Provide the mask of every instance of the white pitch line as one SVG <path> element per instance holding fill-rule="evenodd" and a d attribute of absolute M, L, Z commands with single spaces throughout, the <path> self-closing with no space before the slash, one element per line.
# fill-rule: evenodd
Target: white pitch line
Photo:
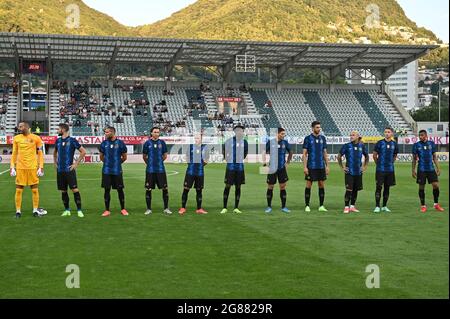
<path fill-rule="evenodd" d="M 4 173 L 11 171 L 9 170 L 9 169 L 2 172 L 0 172 L 0 175 L 6 174 Z"/>
<path fill-rule="evenodd" d="M 101 181 L 101 178 L 80 179 L 79 179 L 77 177 L 77 181 Z M 179 172 L 177 171 L 169 171 L 165 173 L 167 173 L 167 176 L 171 176 L 179 174 Z M 127 179 L 136 179 L 143 180 L 146 178 L 142 177 L 124 177 L 125 181 Z M 56 182 L 56 179 L 41 179 L 40 182 Z M 8 170 L 7 170 L 3 172 L 0 172 L 0 176 L 1 175 L 5 173 L 10 171 Z M 9 181 L 0 181 L 0 183 L 9 183 Z"/>

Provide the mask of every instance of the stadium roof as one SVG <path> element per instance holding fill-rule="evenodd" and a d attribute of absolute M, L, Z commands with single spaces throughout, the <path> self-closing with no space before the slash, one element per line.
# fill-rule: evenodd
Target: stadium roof
<path fill-rule="evenodd" d="M 330 77 L 334 78 L 346 69 L 369 69 L 377 72 L 385 79 L 403 66 L 421 57 L 439 46 L 433 45 L 402 45 L 356 44 L 308 43 L 278 42 L 228 41 L 123 37 L 34 34 L 26 33 L 0 33 L 0 60 L 13 60 L 17 62 L 21 59 L 44 60 L 55 62 L 73 62 L 106 63 L 112 68 L 115 64 L 126 63 L 165 65 L 169 71 L 176 65 L 190 65 L 221 66 L 224 74 L 228 74 L 234 68 L 236 55 L 247 54 L 256 56 L 256 67 L 268 67 L 276 69 L 279 77 L 291 68 L 316 68 L 330 71 Z"/>

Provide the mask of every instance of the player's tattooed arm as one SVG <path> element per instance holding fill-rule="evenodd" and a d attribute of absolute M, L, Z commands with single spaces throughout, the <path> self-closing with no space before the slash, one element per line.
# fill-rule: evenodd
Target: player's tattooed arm
<path fill-rule="evenodd" d="M 294 152 L 293 154 L 293 150 L 290 150 L 288 154 L 287 162 L 288 166 L 291 162 L 293 157 Z"/>
<path fill-rule="evenodd" d="M 55 169 L 57 169 L 57 156 L 58 152 L 56 146 L 53 153 L 53 161 Z"/>
<path fill-rule="evenodd" d="M 397 154 L 398 156 L 399 150 L 398 143 L 395 143 L 394 156 L 393 161 L 395 162 L 397 159 Z"/>
<path fill-rule="evenodd" d="M 417 159 L 417 155 L 415 154 L 413 154 L 412 161 L 412 177 L 415 178 L 417 177 L 416 170 Z"/>
<path fill-rule="evenodd" d="M 308 168 L 307 167 L 308 153 L 307 149 L 303 149 L 303 160 L 304 174 L 307 175 L 309 174 Z"/>
<path fill-rule="evenodd" d="M 440 176 L 440 168 L 437 155 L 435 154 L 437 153 L 433 153 L 433 161 L 435 165 L 435 170 L 437 175 Z"/>
<path fill-rule="evenodd" d="M 248 143 L 245 139 L 244 141 L 244 159 L 246 159 L 248 154 Z"/>
<path fill-rule="evenodd" d="M 261 161 L 263 164 L 263 166 L 267 166 L 267 153 L 265 147 L 262 147 L 261 150 Z"/>
<path fill-rule="evenodd" d="M 364 156 L 364 161 L 362 171 L 365 172 L 368 166 L 369 162 L 369 157 L 367 153 L 365 153 Z"/>
<path fill-rule="evenodd" d="M 337 157 L 337 160 L 340 167 L 343 171 L 345 171 L 344 168 L 342 159 L 342 155 L 339 153 Z"/>
<path fill-rule="evenodd" d="M 325 165 L 326 175 L 328 175 L 330 171 L 329 162 L 328 153 L 326 149 L 324 149 L 324 152 L 323 150 Z"/>
<path fill-rule="evenodd" d="M 375 164 L 377 164 L 378 158 L 378 154 L 375 150 L 373 153 L 373 159 Z"/>
<path fill-rule="evenodd" d="M 349 168 L 343 165 L 342 156 L 344 156 L 340 153 L 338 153 L 337 160 L 340 167 L 344 173 L 347 173 L 349 169 L 347 169 Z"/>
<path fill-rule="evenodd" d="M 122 153 L 121 156 L 121 163 L 124 163 L 127 159 L 127 153 Z"/>
<path fill-rule="evenodd" d="M 80 154 L 76 162 L 77 164 L 78 165 L 84 158 L 87 152 L 85 148 L 84 147 L 80 147 L 79 151 L 80 153 Z"/>
<path fill-rule="evenodd" d="M 80 154 L 78 158 L 70 167 L 70 171 L 75 170 L 84 158 L 86 154 L 86 150 L 82 147 L 81 146 L 79 150 Z"/>

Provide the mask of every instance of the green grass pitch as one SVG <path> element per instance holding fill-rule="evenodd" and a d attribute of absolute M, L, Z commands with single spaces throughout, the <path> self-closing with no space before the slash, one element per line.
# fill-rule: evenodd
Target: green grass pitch
<path fill-rule="evenodd" d="M 116 191 L 112 193 L 112 217 L 102 219 L 103 193 L 100 187 L 101 165 L 81 165 L 77 172 L 86 217 L 82 219 L 73 214 L 70 218 L 59 217 L 62 212 L 61 195 L 56 191 L 55 170 L 48 165 L 40 186 L 41 206 L 49 211 L 45 218 L 33 218 L 31 214 L 31 194 L 28 188 L 24 193 L 23 218 L 14 220 L 14 180 L 6 173 L 0 175 L 0 298 L 295 298 L 448 298 L 449 277 L 448 164 L 442 164 L 441 185 L 441 202 L 446 211 L 442 214 L 431 209 L 425 215 L 418 212 L 417 185 L 410 175 L 410 164 L 396 164 L 397 186 L 392 188 L 390 202 L 391 214 L 374 214 L 374 163 L 364 177 L 364 190 L 360 192 L 357 205 L 362 213 L 342 215 L 344 190 L 342 173 L 334 163 L 326 187 L 326 203 L 329 213 L 317 213 L 318 192 L 315 184 L 312 193 L 312 213 L 303 213 L 304 177 L 299 163 L 289 167 L 288 206 L 293 212 L 287 216 L 279 210 L 279 188 L 274 191 L 274 215 L 264 215 L 266 186 L 264 175 L 259 175 L 257 164 L 246 165 L 247 184 L 243 186 L 241 202 L 242 215 L 221 214 L 224 166 L 215 163 L 206 167 L 204 206 L 210 213 L 204 216 L 194 215 L 195 191 L 190 192 L 187 215 L 180 217 L 177 213 L 180 204 L 185 165 L 168 164 L 171 216 L 163 216 L 161 193 L 157 189 L 153 196 L 153 216 L 144 216 L 144 164 L 128 164 L 124 166 L 126 204 L 131 216 L 120 216 Z M 380 269 L 380 289 L 366 289 L 366 267 L 376 263 Z M 80 267 L 80 289 L 66 288 L 66 267 L 71 263 Z M 426 186 L 427 204 L 432 205 L 431 187 Z M 234 193 L 232 189 L 229 204 L 234 204 Z M 8 170 L 3 163 L 0 172 Z M 75 205 L 70 195 L 72 211 Z"/>

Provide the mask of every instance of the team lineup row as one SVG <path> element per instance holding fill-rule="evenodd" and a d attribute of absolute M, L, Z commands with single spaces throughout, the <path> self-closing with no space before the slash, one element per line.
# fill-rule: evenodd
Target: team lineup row
<path fill-rule="evenodd" d="M 29 123 L 21 122 L 18 127 L 21 133 L 14 137 L 10 171 L 10 175 L 16 177 L 16 219 L 21 217 L 22 194 L 25 186 L 30 186 L 32 191 L 33 215 L 39 217 L 46 214 L 45 210 L 39 208 L 39 177 L 44 176 L 44 160 L 40 136 L 29 133 Z M 77 183 L 76 170 L 87 152 L 75 138 L 69 136 L 69 128 L 67 124 L 60 124 L 58 131 L 59 137 L 55 143 L 54 161 L 57 172 L 57 186 L 62 195 L 64 210 L 62 216 L 70 216 L 68 188 L 73 192 L 78 217 L 83 217 L 81 198 Z M 111 189 L 117 190 L 122 215 L 129 215 L 125 207 L 124 182 L 122 172 L 122 165 L 127 159 L 127 149 L 125 143 L 116 137 L 115 127 L 108 127 L 104 129 L 105 139 L 100 146 L 100 159 L 103 163 L 102 172 L 102 186 L 104 193 L 105 210 L 101 216 L 105 217 L 110 216 Z M 324 204 L 325 196 L 325 182 L 329 173 L 329 163 L 326 138 L 322 135 L 320 122 L 314 121 L 311 125 L 312 133 L 303 140 L 303 164 L 305 179 L 305 212 L 311 212 L 310 203 L 312 183 L 317 181 L 319 189 L 319 211 L 326 212 Z M 356 206 L 358 192 L 363 189 L 362 177 L 367 168 L 369 161 L 368 153 L 357 130 L 350 134 L 350 142 L 343 145 L 338 155 L 338 163 L 345 176 L 344 213 L 359 212 Z M 286 133 L 283 128 L 279 128 L 276 138 L 267 141 L 262 157 L 267 174 L 267 214 L 272 214 L 272 202 L 274 186 L 278 182 L 280 187 L 281 209 L 285 214 L 290 212 L 286 205 L 287 197 L 286 187 L 289 180 L 286 167 L 290 164 L 293 154 L 290 145 L 285 139 Z M 145 192 L 146 206 L 145 216 L 152 214 L 152 190 L 158 187 L 162 192 L 165 214 L 173 214 L 169 208 L 169 196 L 167 179 L 164 163 L 168 155 L 167 144 L 159 138 L 160 133 L 159 128 L 155 127 L 151 129 L 151 136 L 143 145 L 143 159 L 146 164 Z M 419 131 L 419 141 L 413 145 L 412 175 L 419 185 L 420 210 L 424 213 L 428 210 L 425 204 L 425 183 L 432 184 L 434 201 L 434 208 L 438 211 L 444 211 L 439 202 L 439 187 L 438 178 L 440 171 L 434 142 L 428 140 L 427 131 Z M 241 185 L 245 184 L 244 160 L 248 154 L 248 144 L 244 137 L 244 127 L 237 125 L 234 129 L 234 135 L 223 143 L 223 152 L 226 163 L 225 184 L 221 214 L 227 213 L 228 199 L 231 187 L 235 186 L 235 200 L 233 212 L 238 214 L 242 213 L 239 208 Z M 388 127 L 384 132 L 384 139 L 378 141 L 374 149 L 373 158 L 376 165 L 375 213 L 391 212 L 387 206 L 391 187 L 396 184 L 394 166 L 398 152 L 398 146 L 393 137 L 393 129 Z M 189 190 L 194 187 L 196 191 L 197 214 L 208 214 L 202 206 L 202 192 L 204 184 L 204 168 L 209 157 L 207 146 L 202 143 L 202 135 L 198 133 L 186 151 L 187 167 L 179 214 L 185 214 Z M 76 149 L 80 153 L 76 161 L 74 159 Z M 267 155 L 270 159 L 267 164 Z"/>

